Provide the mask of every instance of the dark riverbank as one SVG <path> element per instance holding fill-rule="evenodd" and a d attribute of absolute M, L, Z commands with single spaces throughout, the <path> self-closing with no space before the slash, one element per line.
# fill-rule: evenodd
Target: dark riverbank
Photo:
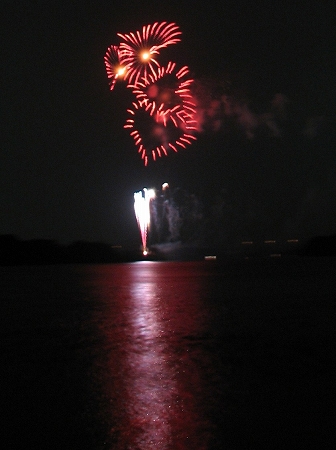
<path fill-rule="evenodd" d="M 0 266 L 18 265 L 73 264 L 83 264 L 114 263 L 136 261 L 144 259 L 165 260 L 201 260 L 208 255 L 216 255 L 217 259 L 253 257 L 275 257 L 292 255 L 316 257 L 321 256 L 336 256 L 336 235 L 328 236 L 317 236 L 301 243 L 288 241 L 280 243 L 276 241 L 266 241 L 259 243 L 246 241 L 237 244 L 230 249 L 186 244 L 179 242 L 153 245 L 149 254 L 146 258 L 142 255 L 140 247 L 135 249 L 127 249 L 120 246 L 112 246 L 106 243 L 96 242 L 77 241 L 67 245 L 62 245 L 54 240 L 44 239 L 24 240 L 12 235 L 1 235 L 0 240 Z"/>
<path fill-rule="evenodd" d="M 45 239 L 23 240 L 11 235 L 4 235 L 0 237 L 0 265 L 23 265 L 27 264 L 34 265 L 62 264 L 99 263 L 127 262 L 128 261 L 137 260 L 140 256 L 140 251 L 138 252 L 124 249 L 118 246 L 112 246 L 105 243 L 80 241 L 74 242 L 68 245 L 60 245 L 57 241 Z"/>

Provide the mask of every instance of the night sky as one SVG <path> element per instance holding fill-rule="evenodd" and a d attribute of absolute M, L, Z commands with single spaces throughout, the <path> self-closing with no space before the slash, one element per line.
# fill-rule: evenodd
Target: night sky
<path fill-rule="evenodd" d="M 23 239 L 54 239 L 61 243 L 83 240 L 126 245 L 140 244 L 133 208 L 133 193 L 145 186 L 159 188 L 163 182 L 169 182 L 172 191 L 179 188 L 187 195 L 194 194 L 203 206 L 202 212 L 206 225 L 203 229 L 219 226 L 225 235 L 234 239 L 299 238 L 336 233 L 336 145 L 335 82 L 336 63 L 333 2 L 304 1 L 300 2 L 258 1 L 136 1 L 121 2 L 109 1 L 24 1 L 18 2 L 6 1 L 2 11 L 1 67 L 2 71 L 0 180 L 0 234 L 12 234 Z M 182 41 L 162 51 L 162 59 L 188 65 L 195 81 L 195 90 L 202 119 L 197 142 L 176 154 L 171 154 L 145 167 L 124 125 L 127 109 L 134 98 L 121 81 L 110 92 L 103 59 L 108 46 L 119 43 L 117 32 L 126 33 L 156 21 L 176 22 L 182 31 Z"/>

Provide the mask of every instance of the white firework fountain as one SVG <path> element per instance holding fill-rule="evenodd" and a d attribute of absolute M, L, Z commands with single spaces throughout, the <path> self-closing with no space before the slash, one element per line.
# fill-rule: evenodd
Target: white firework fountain
<path fill-rule="evenodd" d="M 155 190 L 151 189 L 144 188 L 143 190 L 134 193 L 134 206 L 135 214 L 138 225 L 140 231 L 142 243 L 142 252 L 145 257 L 148 253 L 148 249 L 147 245 L 148 233 L 150 229 L 150 203 L 153 198 L 155 198 Z"/>

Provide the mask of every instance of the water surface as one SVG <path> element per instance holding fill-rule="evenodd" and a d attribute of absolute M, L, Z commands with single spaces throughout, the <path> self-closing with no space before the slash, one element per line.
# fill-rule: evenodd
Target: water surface
<path fill-rule="evenodd" d="M 194 262 L 145 262 L 109 265 L 0 267 L 2 351 L 3 355 L 1 400 L 7 448 L 90 449 L 246 449 L 275 448 L 333 448 L 334 441 L 331 391 L 334 384 L 332 366 L 334 350 L 333 336 L 335 312 L 335 267 L 333 259 L 306 259 L 274 260 L 266 259 L 219 264 L 214 261 Z"/>

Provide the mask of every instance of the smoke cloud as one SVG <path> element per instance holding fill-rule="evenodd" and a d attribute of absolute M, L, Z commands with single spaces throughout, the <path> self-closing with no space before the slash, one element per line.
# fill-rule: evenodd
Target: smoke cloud
<path fill-rule="evenodd" d="M 336 125 L 336 116 L 330 117 L 324 114 L 313 115 L 308 111 L 303 111 L 302 105 L 297 105 L 284 93 L 276 92 L 261 103 L 254 99 L 242 89 L 233 88 L 230 82 L 217 81 L 209 79 L 195 80 L 193 88 L 194 101 L 197 106 L 197 129 L 199 133 L 238 132 L 245 136 L 248 140 L 252 140 L 261 134 L 269 137 L 280 138 L 286 136 L 288 125 L 295 126 L 297 133 L 307 138 L 314 138 L 322 132 L 323 127 L 327 122 Z"/>

